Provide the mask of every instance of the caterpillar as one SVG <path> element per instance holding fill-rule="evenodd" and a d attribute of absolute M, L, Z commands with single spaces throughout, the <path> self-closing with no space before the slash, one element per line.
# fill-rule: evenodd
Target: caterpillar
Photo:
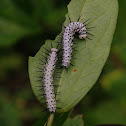
<path fill-rule="evenodd" d="M 51 52 L 50 52 L 43 70 L 43 80 L 44 86 L 43 84 L 45 97 L 46 99 L 47 107 L 49 111 L 49 112 L 54 113 L 56 112 L 56 103 L 54 89 L 52 82 L 53 84 L 53 76 L 56 65 L 56 63 L 58 59 L 57 55 L 58 49 L 54 48 L 51 48 Z"/>
<path fill-rule="evenodd" d="M 69 17 L 70 23 L 69 22 L 68 26 L 66 26 L 64 31 L 62 43 L 63 47 L 63 51 L 62 62 L 62 67 L 66 68 L 67 70 L 68 66 L 72 63 L 70 63 L 72 56 L 72 48 L 74 36 L 77 31 L 79 34 L 79 39 L 87 39 L 85 38 L 91 39 L 89 38 L 88 38 L 87 34 L 93 35 L 89 33 L 88 34 L 86 27 L 85 27 L 86 25 L 83 24 L 89 20 L 89 19 L 83 23 L 78 22 L 80 18 L 80 16 L 77 22 L 71 22 L 70 18 Z M 88 22 L 87 26 L 88 24 L 89 24 Z M 88 29 L 90 29 L 89 27 Z"/>

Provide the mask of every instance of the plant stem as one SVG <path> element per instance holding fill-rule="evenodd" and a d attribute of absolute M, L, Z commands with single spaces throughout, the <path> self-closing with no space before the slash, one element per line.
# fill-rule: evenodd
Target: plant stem
<path fill-rule="evenodd" d="M 54 117 L 54 113 L 51 113 L 48 119 L 48 121 L 47 126 L 52 126 L 52 124 Z"/>

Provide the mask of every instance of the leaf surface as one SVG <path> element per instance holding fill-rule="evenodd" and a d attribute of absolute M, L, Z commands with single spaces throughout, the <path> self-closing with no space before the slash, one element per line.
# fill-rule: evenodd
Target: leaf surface
<path fill-rule="evenodd" d="M 90 18 L 91 23 L 87 26 L 85 27 L 87 28 L 96 27 L 91 29 L 90 33 L 96 35 L 94 36 L 89 35 L 87 36 L 93 40 L 82 40 L 76 39 L 77 45 L 77 51 L 75 52 L 73 51 L 74 58 L 77 58 L 71 61 L 74 66 L 70 66 L 68 70 L 68 71 L 63 68 L 57 71 L 61 71 L 61 74 L 57 75 L 62 77 L 56 81 L 54 81 L 54 85 L 55 84 L 61 85 L 56 89 L 56 92 L 60 92 L 60 95 L 56 95 L 56 100 L 60 100 L 60 102 L 57 102 L 57 107 L 63 108 L 61 110 L 57 109 L 57 112 L 64 112 L 69 110 L 75 106 L 88 92 L 95 83 L 97 80 L 101 72 L 109 54 L 112 40 L 116 25 L 117 18 L 118 12 L 118 1 L 116 0 L 108 0 L 110 1 L 102 0 L 72 0 L 68 6 L 68 13 L 66 16 L 66 20 L 64 23 L 65 26 L 67 26 L 69 21 L 68 18 L 68 14 L 72 22 L 73 21 L 77 21 L 77 20 L 81 14 L 81 17 L 79 21 L 79 22 L 83 22 Z M 35 57 L 30 57 L 29 60 L 29 72 L 31 84 L 34 92 L 40 102 L 43 103 L 43 101 L 39 95 L 39 94 L 43 92 L 42 90 L 38 92 L 34 85 L 41 85 L 44 83 L 41 81 L 37 82 L 37 80 L 35 83 L 35 76 L 42 76 L 41 72 L 40 74 L 35 72 L 39 69 L 36 67 L 40 67 L 41 71 L 43 68 L 43 66 L 37 64 L 40 62 L 39 59 L 42 58 L 42 51 L 46 51 L 42 48 L 41 48 Z M 43 46 L 50 50 L 50 45 L 51 41 L 46 41 L 45 45 Z M 55 41 L 60 41 L 62 40 L 57 37 L 56 37 Z M 53 42 L 53 46 L 55 43 L 55 48 L 57 43 Z M 44 52 L 43 55 L 45 55 Z"/>

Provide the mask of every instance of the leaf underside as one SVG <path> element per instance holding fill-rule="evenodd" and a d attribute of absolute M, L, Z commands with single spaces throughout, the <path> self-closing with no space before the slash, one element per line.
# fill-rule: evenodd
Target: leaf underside
<path fill-rule="evenodd" d="M 89 35 L 87 36 L 93 40 L 82 40 L 76 39 L 77 47 L 77 51 L 75 52 L 73 51 L 74 58 L 76 58 L 77 59 L 72 59 L 71 62 L 74 66 L 69 66 L 68 71 L 62 68 L 55 71 L 59 71 L 62 73 L 57 75 L 61 77 L 61 78 L 56 80 L 54 79 L 54 85 L 60 85 L 59 87 L 55 89 L 56 92 L 60 92 L 60 95 L 56 95 L 56 100 L 60 100 L 60 102 L 57 102 L 57 107 L 61 108 L 63 109 L 57 109 L 57 112 L 65 112 L 69 110 L 75 106 L 87 93 L 95 83 L 97 80 L 100 74 L 109 54 L 112 40 L 116 25 L 117 18 L 118 12 L 118 1 L 116 0 L 107 0 L 109 1 L 103 0 L 72 0 L 68 6 L 68 13 L 66 16 L 66 22 L 65 20 L 64 24 L 66 27 L 69 23 L 68 14 L 72 22 L 77 21 L 77 20 L 81 14 L 81 17 L 79 21 L 79 22 L 83 22 L 90 18 L 92 19 L 86 23 L 92 22 L 85 28 L 96 27 L 91 29 L 90 33 L 94 35 L 94 36 Z M 40 68 L 41 72 L 43 70 L 43 66 L 38 64 L 42 62 L 38 59 L 41 59 L 46 62 L 46 60 L 42 59 L 42 55 L 48 56 L 42 52 L 47 52 L 46 50 L 41 47 L 41 48 L 35 56 L 36 57 L 29 57 L 29 74 L 32 87 L 33 90 L 35 95 L 40 102 L 42 103 L 46 100 L 41 100 L 42 96 L 39 95 L 43 93 L 43 89 L 39 90 L 41 89 L 35 86 L 43 85 L 43 81 L 37 81 L 38 77 L 42 77 L 42 73 L 37 72 Z M 53 47 L 56 47 L 56 42 L 60 42 L 63 40 L 57 36 L 55 40 L 56 41 L 47 40 L 44 46 L 45 48 L 50 49 L 51 47 L 51 43 L 52 41 Z"/>

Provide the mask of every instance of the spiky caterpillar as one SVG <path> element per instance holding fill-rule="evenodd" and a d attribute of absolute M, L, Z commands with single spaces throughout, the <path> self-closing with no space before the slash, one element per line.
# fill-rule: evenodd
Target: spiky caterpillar
<path fill-rule="evenodd" d="M 53 76 L 56 65 L 57 59 L 58 61 L 57 55 L 58 49 L 54 48 L 51 48 L 51 52 L 50 52 L 43 70 L 43 78 L 44 86 L 43 84 L 44 88 L 44 92 L 46 100 L 48 111 L 49 109 L 49 112 L 55 113 L 56 111 L 56 102 L 55 97 L 53 83 L 52 85 L 53 81 Z"/>
<path fill-rule="evenodd" d="M 85 23 L 75 22 L 71 22 L 65 29 L 64 31 L 62 44 L 63 46 L 63 52 L 62 61 L 62 65 L 64 68 L 68 68 L 69 64 L 70 66 L 70 62 L 72 55 L 72 48 L 74 36 L 74 35 L 77 31 L 79 34 L 79 38 L 82 39 L 86 39 L 87 37 L 86 32 L 86 28 L 84 24 Z"/>

